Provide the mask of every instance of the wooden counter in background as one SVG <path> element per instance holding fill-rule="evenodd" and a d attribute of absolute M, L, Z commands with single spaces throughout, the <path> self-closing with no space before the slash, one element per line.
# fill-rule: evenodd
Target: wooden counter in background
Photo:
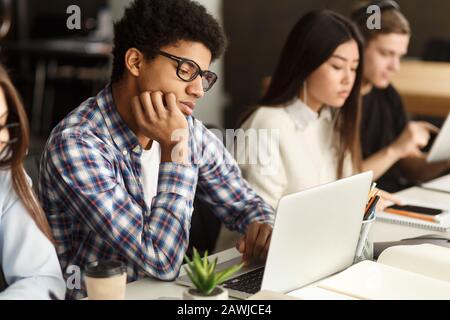
<path fill-rule="evenodd" d="M 450 63 L 427 62 L 423 61 L 406 60 L 402 62 L 401 69 L 395 77 L 392 82 L 402 97 L 406 110 L 412 114 L 445 118 L 450 111 Z"/>

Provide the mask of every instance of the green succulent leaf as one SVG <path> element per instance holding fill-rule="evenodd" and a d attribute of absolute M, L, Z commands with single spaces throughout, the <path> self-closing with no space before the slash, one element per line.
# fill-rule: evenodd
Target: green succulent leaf
<path fill-rule="evenodd" d="M 187 274 L 191 281 L 198 290 L 201 286 L 201 284 L 198 280 L 198 279 L 195 274 L 194 274 L 188 270 L 186 270 Z"/>
<path fill-rule="evenodd" d="M 218 260 L 218 258 L 216 257 L 212 264 L 210 264 L 208 272 L 208 277 L 212 275 L 213 275 L 214 272 L 216 268 Z"/>
<path fill-rule="evenodd" d="M 193 261 L 190 260 L 188 256 L 185 256 L 185 260 L 189 268 L 189 269 L 193 271 L 194 269 L 194 265 Z"/>
<path fill-rule="evenodd" d="M 202 282 L 206 281 L 207 277 L 208 277 L 207 270 L 203 268 L 203 266 L 202 261 L 198 259 L 194 259 L 194 268 L 195 272 L 201 280 Z"/>
<path fill-rule="evenodd" d="M 207 273 L 209 263 L 208 256 L 208 251 L 206 250 L 204 254 L 203 262 L 203 266 Z"/>
<path fill-rule="evenodd" d="M 216 288 L 217 284 L 217 282 L 214 276 L 212 277 L 210 277 L 205 284 L 205 294 L 208 295 Z"/>
<path fill-rule="evenodd" d="M 186 264 L 185 269 L 188 276 L 195 287 L 201 292 L 206 295 L 211 294 L 216 287 L 231 277 L 235 273 L 242 268 L 244 264 L 236 265 L 219 272 L 215 272 L 219 258 L 215 258 L 213 262 L 211 263 L 208 258 L 208 253 L 206 250 L 202 258 L 198 252 L 194 247 L 192 260 L 186 256 L 185 259 Z"/>
<path fill-rule="evenodd" d="M 217 273 L 217 284 L 221 284 L 227 280 L 244 266 L 244 265 L 242 262 L 241 264 L 235 265 L 228 268 L 222 271 Z"/>
<path fill-rule="evenodd" d="M 199 254 L 199 253 L 196 249 L 195 247 L 193 250 L 193 261 L 198 260 L 202 260 L 202 259 Z"/>

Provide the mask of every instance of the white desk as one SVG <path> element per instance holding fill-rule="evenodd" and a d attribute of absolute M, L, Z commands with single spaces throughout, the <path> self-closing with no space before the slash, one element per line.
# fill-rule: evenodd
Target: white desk
<path fill-rule="evenodd" d="M 150 278 L 146 278 L 141 280 L 127 285 L 126 299 L 140 300 L 157 299 L 162 297 L 177 298 L 181 298 L 182 293 L 186 288 L 171 282 L 164 282 Z M 427 234 L 431 234 L 434 232 L 427 230 L 414 228 L 398 225 L 382 222 L 375 222 L 371 231 L 371 239 L 376 242 L 391 241 L 397 241 L 406 238 L 415 237 Z M 450 208 L 450 194 L 441 193 L 417 188 L 412 188 L 399 193 L 398 196 L 408 201 L 408 199 L 426 204 L 444 206 Z M 299 296 L 305 299 L 338 299 L 341 297 L 331 294 L 325 290 L 317 288 L 313 285 L 299 291 Z M 217 256 L 220 262 L 228 260 L 238 256 L 238 251 L 233 248 L 212 256 L 213 257 Z M 180 274 L 184 274 L 183 268 Z"/>
<path fill-rule="evenodd" d="M 126 291 L 126 300 L 148 300 L 162 298 L 182 298 L 182 292 L 187 288 L 176 284 L 173 282 L 165 282 L 150 278 L 144 278 L 144 279 L 128 284 Z M 219 254 L 211 255 L 209 259 L 214 259 L 217 255 L 218 259 L 218 263 L 229 260 L 238 256 L 239 252 L 233 248 L 228 250 L 220 252 Z M 183 267 L 179 275 L 185 275 L 184 269 Z"/>

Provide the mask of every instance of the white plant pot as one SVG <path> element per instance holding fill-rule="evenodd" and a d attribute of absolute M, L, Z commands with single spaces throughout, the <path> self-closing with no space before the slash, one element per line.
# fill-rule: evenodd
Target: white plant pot
<path fill-rule="evenodd" d="M 207 296 L 200 294 L 197 290 L 193 288 L 189 288 L 184 291 L 183 292 L 183 300 L 228 300 L 228 290 L 222 287 L 218 287 L 213 291 L 212 295 Z"/>

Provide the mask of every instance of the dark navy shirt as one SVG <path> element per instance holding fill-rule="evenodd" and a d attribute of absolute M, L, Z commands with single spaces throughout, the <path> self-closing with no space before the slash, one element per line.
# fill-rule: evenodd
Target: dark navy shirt
<path fill-rule="evenodd" d="M 373 88 L 371 92 L 363 97 L 363 101 L 361 125 L 361 143 L 363 159 L 367 158 L 391 144 L 400 136 L 408 123 L 408 119 L 400 96 L 393 86 L 391 85 L 385 89 L 381 89 Z M 410 186 L 408 181 L 403 175 L 397 163 L 388 170 L 377 182 L 379 187 L 389 192 L 395 192 Z"/>

